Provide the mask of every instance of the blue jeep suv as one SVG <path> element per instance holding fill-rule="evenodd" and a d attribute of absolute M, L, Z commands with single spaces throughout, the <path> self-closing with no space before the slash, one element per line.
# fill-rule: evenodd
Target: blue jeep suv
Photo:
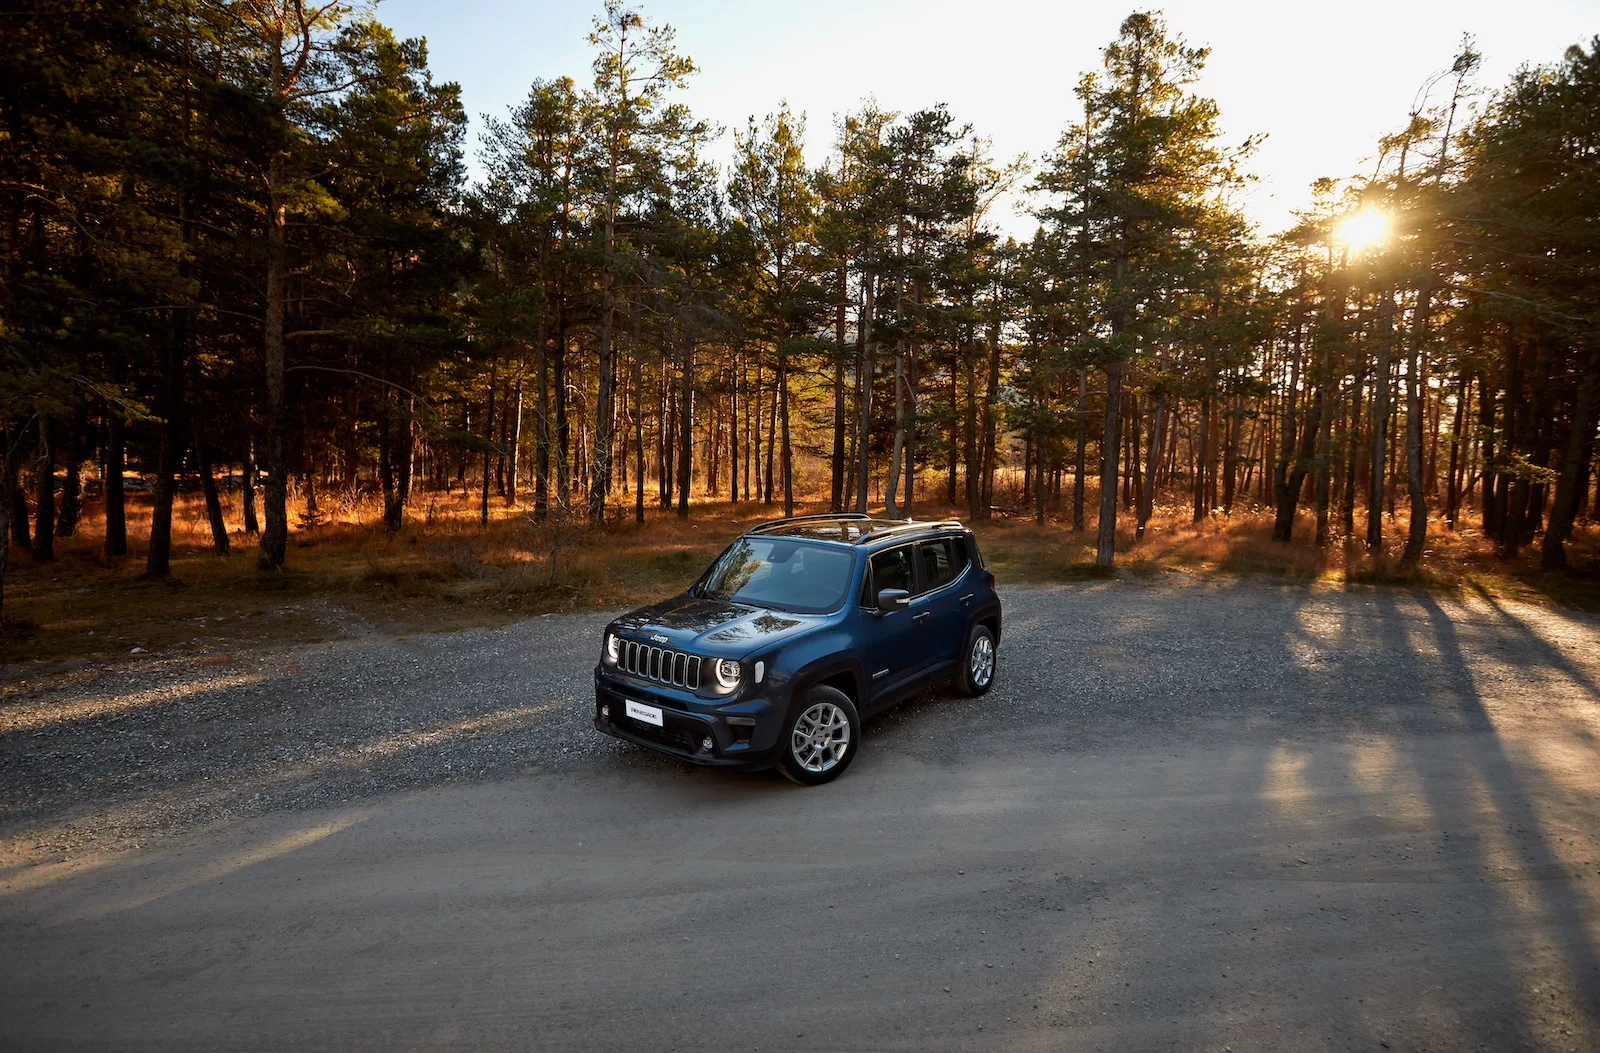
<path fill-rule="evenodd" d="M 862 720 L 937 682 L 951 679 L 964 694 L 981 695 L 992 686 L 1001 631 L 1001 604 L 971 531 L 954 521 L 899 522 L 852 513 L 788 518 L 755 527 L 734 540 L 685 593 L 630 613 L 608 624 L 595 674 L 597 728 L 605 733 L 700 764 L 742 769 L 776 767 L 797 783 L 812 785 L 834 780 L 848 767 L 859 745 Z"/>

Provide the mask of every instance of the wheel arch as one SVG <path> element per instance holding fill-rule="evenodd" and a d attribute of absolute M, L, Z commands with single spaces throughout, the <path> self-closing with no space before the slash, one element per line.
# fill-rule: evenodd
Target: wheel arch
<path fill-rule="evenodd" d="M 830 661 L 823 661 L 810 666 L 794 677 L 795 688 L 791 697 L 797 702 L 807 691 L 816 686 L 828 686 L 840 691 L 848 697 L 859 713 L 865 702 L 865 683 L 860 663 L 846 657 Z"/>

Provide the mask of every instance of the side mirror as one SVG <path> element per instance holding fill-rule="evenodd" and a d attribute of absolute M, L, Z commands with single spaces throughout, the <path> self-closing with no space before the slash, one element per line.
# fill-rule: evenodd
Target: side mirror
<path fill-rule="evenodd" d="M 884 589 L 879 592 L 877 598 L 878 614 L 885 614 L 896 611 L 906 611 L 909 606 L 909 593 L 902 589 Z"/>

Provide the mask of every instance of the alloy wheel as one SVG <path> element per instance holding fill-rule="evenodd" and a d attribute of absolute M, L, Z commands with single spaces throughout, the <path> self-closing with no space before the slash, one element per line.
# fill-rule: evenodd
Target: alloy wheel
<path fill-rule="evenodd" d="M 988 685 L 993 675 L 995 660 L 993 642 L 987 634 L 979 634 L 975 639 L 969 658 L 969 672 L 972 684 L 976 687 L 982 688 Z"/>
<path fill-rule="evenodd" d="M 818 702 L 807 708 L 795 722 L 791 738 L 791 752 L 796 762 L 808 772 L 821 773 L 829 771 L 843 758 L 850 744 L 850 724 L 845 712 L 831 702 Z"/>

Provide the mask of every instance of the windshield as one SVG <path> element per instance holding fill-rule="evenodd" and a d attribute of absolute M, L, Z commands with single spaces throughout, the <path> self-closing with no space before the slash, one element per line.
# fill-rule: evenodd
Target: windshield
<path fill-rule="evenodd" d="M 853 561 L 851 551 L 782 538 L 747 537 L 736 540 L 718 559 L 702 581 L 699 591 L 702 596 L 804 613 L 823 613 L 838 607 L 848 589 Z"/>

